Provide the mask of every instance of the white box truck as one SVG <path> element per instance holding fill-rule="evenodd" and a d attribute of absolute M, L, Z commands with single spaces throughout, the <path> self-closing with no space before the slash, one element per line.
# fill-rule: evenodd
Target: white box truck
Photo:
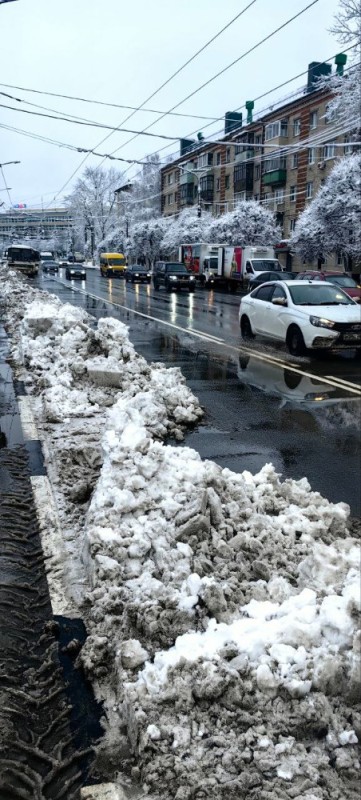
<path fill-rule="evenodd" d="M 201 284 L 209 288 L 224 286 L 235 292 L 237 288 L 246 289 L 251 277 L 272 271 L 278 272 L 282 270 L 281 264 L 275 256 L 274 247 L 249 246 L 245 247 L 203 243 L 180 245 L 179 258 L 196 277 Z"/>

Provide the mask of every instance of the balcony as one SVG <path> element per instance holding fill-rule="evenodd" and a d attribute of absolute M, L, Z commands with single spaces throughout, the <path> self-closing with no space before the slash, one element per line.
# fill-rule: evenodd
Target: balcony
<path fill-rule="evenodd" d="M 209 175 L 200 179 L 199 184 L 200 193 L 200 197 L 203 202 L 209 203 L 213 203 L 214 193 L 214 175 Z"/>
<path fill-rule="evenodd" d="M 246 162 L 254 158 L 255 151 L 253 147 L 248 147 L 246 150 L 246 145 L 241 151 L 235 154 L 235 161 L 238 165 L 239 164 Z"/>
<path fill-rule="evenodd" d="M 276 169 L 266 173 L 262 177 L 262 182 L 264 186 L 272 186 L 285 184 L 287 179 L 287 169 Z"/>
<path fill-rule="evenodd" d="M 247 192 L 253 192 L 253 187 L 254 165 L 252 162 L 248 164 L 243 164 L 235 167 L 234 172 L 234 193 Z"/>
<path fill-rule="evenodd" d="M 193 205 L 194 201 L 194 195 L 195 197 L 193 182 L 191 183 L 187 183 L 179 186 L 179 204 L 181 208 L 188 205 Z"/>
<path fill-rule="evenodd" d="M 190 172 L 184 171 L 186 172 L 181 173 L 179 177 L 179 185 L 193 184 L 194 182 L 194 174 Z"/>

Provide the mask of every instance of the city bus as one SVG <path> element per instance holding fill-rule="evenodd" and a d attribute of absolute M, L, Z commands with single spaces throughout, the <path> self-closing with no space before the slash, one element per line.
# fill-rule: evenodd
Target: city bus
<path fill-rule="evenodd" d="M 126 258 L 123 254 L 119 253 L 100 253 L 100 272 L 103 277 L 111 277 L 116 276 L 121 277 L 125 277 L 126 262 Z"/>
<path fill-rule="evenodd" d="M 13 245 L 8 247 L 4 254 L 6 261 L 8 267 L 15 269 L 28 276 L 33 276 L 38 274 L 40 263 L 40 252 L 28 246 L 22 245 Z"/>

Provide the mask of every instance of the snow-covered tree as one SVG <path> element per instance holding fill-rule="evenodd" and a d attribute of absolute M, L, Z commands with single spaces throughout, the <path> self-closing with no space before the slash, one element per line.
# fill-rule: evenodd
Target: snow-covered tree
<path fill-rule="evenodd" d="M 121 236 L 115 196 L 114 192 L 122 184 L 123 175 L 113 168 L 106 170 L 99 168 L 86 167 L 82 177 L 78 180 L 72 193 L 66 198 L 67 204 L 71 209 L 73 218 L 73 245 L 75 249 L 79 249 L 89 255 L 96 251 L 118 249 L 120 242 Z"/>
<path fill-rule="evenodd" d="M 129 232 L 127 253 L 136 261 L 152 266 L 156 260 L 162 256 L 162 241 L 169 223 L 166 218 L 159 217 L 155 219 L 151 219 L 136 223 Z"/>
<path fill-rule="evenodd" d="M 161 164 L 159 156 L 156 154 L 151 156 L 147 156 L 145 162 L 140 171 L 132 182 L 132 189 L 125 199 L 125 205 L 130 218 L 135 223 L 144 219 L 155 218 L 160 216 L 161 212 L 161 178 L 160 174 Z"/>
<path fill-rule="evenodd" d="M 254 200 L 240 202 L 233 211 L 224 214 L 214 219 L 211 223 L 208 230 L 208 241 L 221 244 L 234 246 L 261 245 L 273 245 L 282 238 L 281 230 L 277 225 L 275 219 L 274 214 Z"/>
<path fill-rule="evenodd" d="M 350 139 L 355 138 L 361 126 L 361 74 L 360 67 L 361 45 L 361 5 L 360 0 L 340 0 L 340 9 L 334 19 L 334 23 L 330 30 L 339 40 L 341 44 L 351 44 L 350 63 L 345 75 L 335 74 L 319 82 L 321 87 L 332 90 L 334 96 L 328 107 L 328 115 L 332 117 L 336 116 L 338 123 L 343 123 L 347 133 L 351 134 Z"/>
<path fill-rule="evenodd" d="M 346 265 L 351 266 L 353 262 L 359 260 L 361 255 L 361 156 L 354 154 L 339 160 L 314 199 L 299 217 L 291 241 L 292 247 L 297 250 L 304 259 L 312 260 L 323 254 L 335 252 L 342 254 Z"/>
<path fill-rule="evenodd" d="M 183 243 L 194 243 L 208 241 L 208 231 L 213 217 L 207 212 L 203 212 L 199 218 L 197 208 L 191 208 L 182 210 L 177 217 L 172 217 L 164 237 L 162 244 L 162 248 L 169 258 L 176 255 L 179 245 Z"/>

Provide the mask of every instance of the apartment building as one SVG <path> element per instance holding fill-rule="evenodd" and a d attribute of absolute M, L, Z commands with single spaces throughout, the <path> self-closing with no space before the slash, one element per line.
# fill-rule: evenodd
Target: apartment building
<path fill-rule="evenodd" d="M 240 200 L 255 199 L 274 212 L 282 231 L 282 240 L 277 247 L 281 263 L 295 269 L 303 267 L 291 252 L 288 241 L 295 226 L 297 217 L 315 195 L 334 165 L 335 158 L 353 152 L 344 129 L 326 113 L 332 96 L 328 91 L 317 89 L 317 78 L 331 73 L 331 65 L 315 61 L 308 66 L 308 83 L 287 100 L 274 104 L 270 110 L 255 119 L 253 114 L 254 104 L 251 100 L 246 103 L 247 115 L 246 123 L 242 125 L 242 114 L 228 112 L 225 117 L 224 134 L 220 134 L 219 142 L 205 142 L 200 135 L 197 141 L 181 140 L 181 155 L 162 169 L 162 214 L 174 215 L 184 208 L 196 205 L 217 215 L 233 209 Z M 344 53 L 336 56 L 336 69 L 341 75 L 346 59 Z M 338 266 L 337 256 L 328 258 L 327 267 Z"/>

